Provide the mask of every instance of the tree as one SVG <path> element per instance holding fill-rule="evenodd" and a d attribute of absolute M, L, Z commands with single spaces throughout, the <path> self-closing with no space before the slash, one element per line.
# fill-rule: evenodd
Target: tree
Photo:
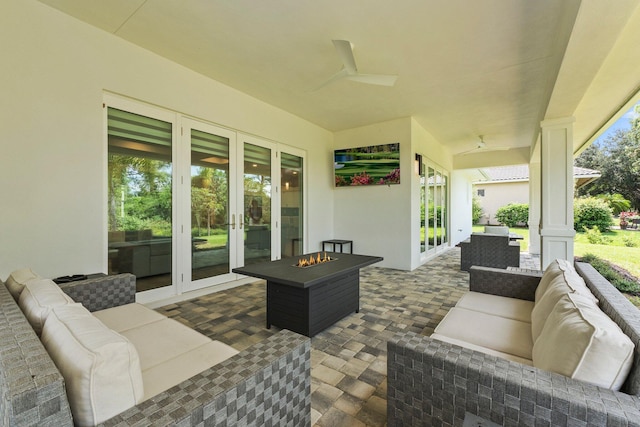
<path fill-rule="evenodd" d="M 580 195 L 620 194 L 626 199 L 630 200 L 633 208 L 640 210 L 640 109 L 636 107 L 636 117 L 632 122 L 632 128 L 628 131 L 619 130 L 597 145 L 593 144 L 577 158 L 575 164 L 579 166 L 598 170 L 602 173 L 599 179 L 585 186 L 576 193 Z"/>

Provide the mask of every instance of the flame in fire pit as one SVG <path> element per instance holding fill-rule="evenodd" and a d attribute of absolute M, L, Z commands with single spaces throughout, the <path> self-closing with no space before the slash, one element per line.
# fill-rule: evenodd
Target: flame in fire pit
<path fill-rule="evenodd" d="M 337 258 L 330 258 L 325 251 L 322 257 L 319 251 L 316 255 L 309 255 L 309 258 L 300 258 L 295 266 L 298 267 L 307 267 L 315 265 L 324 263 L 335 260 Z"/>

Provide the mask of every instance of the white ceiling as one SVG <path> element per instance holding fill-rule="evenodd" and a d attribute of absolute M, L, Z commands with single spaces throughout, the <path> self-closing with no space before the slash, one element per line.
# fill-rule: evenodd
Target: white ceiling
<path fill-rule="evenodd" d="M 454 154 L 474 148 L 480 134 L 489 147 L 523 147 L 519 150 L 500 151 L 502 157 L 511 151 L 525 157 L 537 140 L 541 119 L 576 115 L 577 147 L 590 139 L 637 92 L 640 79 L 639 1 L 631 0 L 602 1 L 598 0 L 397 0 L 181 0 L 40 0 L 40 1 L 196 71 L 334 132 L 402 117 L 411 116 Z M 359 72 L 399 75 L 394 87 L 372 86 L 344 79 L 313 91 L 343 66 L 332 44 L 332 38 L 352 41 Z M 613 60 L 626 56 L 613 71 L 606 71 Z M 473 155 L 457 156 L 463 165 Z M 484 151 L 477 158 L 496 159 Z"/>

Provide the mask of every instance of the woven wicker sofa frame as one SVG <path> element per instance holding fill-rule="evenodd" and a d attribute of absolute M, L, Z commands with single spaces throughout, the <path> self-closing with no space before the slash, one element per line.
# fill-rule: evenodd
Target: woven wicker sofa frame
<path fill-rule="evenodd" d="M 105 422 L 106 426 L 153 426 L 176 425 L 184 426 L 209 425 L 223 426 L 246 425 L 266 426 L 277 425 L 297 426 L 310 425 L 310 342 L 308 338 L 285 329 L 158 395 L 145 401 Z M 4 284 L 0 283 L 0 402 L 0 426 L 74 426 L 65 392 L 64 381 L 60 373 Z M 135 277 L 130 273 L 64 284 L 60 287 L 77 302 L 81 302 L 90 312 L 135 301 Z"/>
<path fill-rule="evenodd" d="M 601 309 L 614 320 L 636 345 L 632 370 L 620 392 L 608 390 L 529 366 L 509 361 L 409 332 L 396 335 L 388 344 L 388 426 L 461 426 L 467 412 L 503 426 L 640 426 L 640 312 L 589 264 L 576 263 L 576 268 L 600 303 Z M 541 272 L 512 271 L 473 266 L 470 272 L 470 290 L 504 296 L 532 300 L 541 276 Z"/>
<path fill-rule="evenodd" d="M 520 245 L 518 241 L 511 241 L 509 236 L 505 235 L 486 233 L 472 233 L 468 240 L 460 242 L 461 252 L 461 260 L 460 269 L 468 272 L 472 265 L 499 268 L 503 269 L 509 266 L 513 266 L 518 267 L 520 262 Z"/>

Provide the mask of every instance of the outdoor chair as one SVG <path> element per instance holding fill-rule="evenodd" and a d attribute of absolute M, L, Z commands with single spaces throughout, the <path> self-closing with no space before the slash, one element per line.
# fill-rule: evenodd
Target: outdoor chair
<path fill-rule="evenodd" d="M 461 264 L 460 269 L 464 271 L 468 271 L 472 265 L 497 268 L 520 267 L 520 246 L 518 241 L 511 241 L 508 235 L 501 235 L 485 233 L 472 233 L 470 238 L 460 243 L 461 251 Z"/>

